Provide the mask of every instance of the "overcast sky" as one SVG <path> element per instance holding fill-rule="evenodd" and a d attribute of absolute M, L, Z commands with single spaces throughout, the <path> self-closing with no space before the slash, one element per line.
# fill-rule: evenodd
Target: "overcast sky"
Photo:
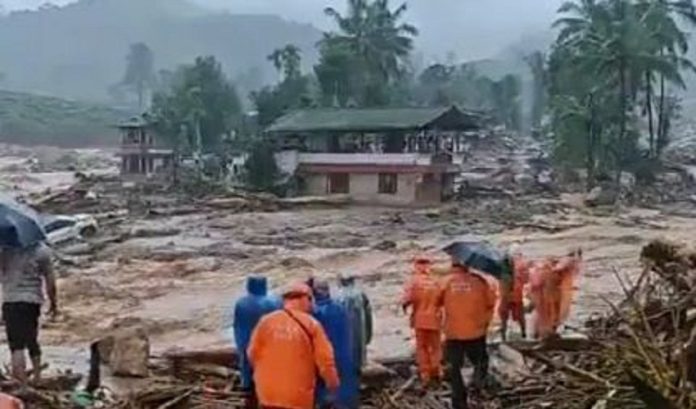
<path fill-rule="evenodd" d="M 417 25 L 421 32 L 419 43 L 426 49 L 437 48 L 440 53 L 452 44 L 451 49 L 459 54 L 467 54 L 468 58 L 484 57 L 491 53 L 491 49 L 519 40 L 524 34 L 534 34 L 548 29 L 557 8 L 563 0 L 408 0 L 409 8 L 409 20 Z M 235 13 L 266 13 L 277 14 L 291 20 L 311 23 L 322 29 L 332 28 L 329 20 L 323 15 L 323 10 L 328 4 L 342 10 L 345 0 L 190 0 L 201 5 L 217 8 L 223 8 Z M 47 2 L 45 0 L 0 0 L 7 10 L 34 8 Z M 52 3 L 62 5 L 75 0 L 51 0 Z M 400 0 L 391 0 L 394 5 L 398 4 Z"/>

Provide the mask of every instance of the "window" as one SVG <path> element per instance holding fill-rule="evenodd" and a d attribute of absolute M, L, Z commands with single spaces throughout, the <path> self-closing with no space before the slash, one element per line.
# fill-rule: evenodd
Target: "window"
<path fill-rule="evenodd" d="M 350 179 L 349 174 L 345 173 L 333 173 L 328 175 L 328 190 L 330 194 L 348 194 L 349 192 Z"/>
<path fill-rule="evenodd" d="M 381 194 L 396 194 L 398 189 L 398 178 L 397 174 L 391 173 L 379 173 L 379 181 L 378 192 Z"/>

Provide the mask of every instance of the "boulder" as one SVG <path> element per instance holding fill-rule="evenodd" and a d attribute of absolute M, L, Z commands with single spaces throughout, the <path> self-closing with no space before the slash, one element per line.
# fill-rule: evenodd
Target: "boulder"
<path fill-rule="evenodd" d="M 586 195 L 584 201 L 585 205 L 590 207 L 599 206 L 605 206 L 614 204 L 616 202 L 618 195 L 614 188 L 613 190 L 607 186 L 596 186 Z"/>
<path fill-rule="evenodd" d="M 150 351 L 150 345 L 148 337 L 144 328 L 135 328 L 122 330 L 104 338 L 98 342 L 99 349 L 105 363 L 108 363 L 114 376 L 127 377 L 147 377 L 149 373 L 148 366 Z"/>

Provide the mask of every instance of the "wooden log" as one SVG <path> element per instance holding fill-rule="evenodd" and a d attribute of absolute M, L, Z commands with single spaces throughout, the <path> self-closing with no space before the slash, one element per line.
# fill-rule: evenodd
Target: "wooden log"
<path fill-rule="evenodd" d="M 229 368 L 237 366 L 238 358 L 236 349 L 232 348 L 218 348 L 220 349 L 196 350 L 172 350 L 164 353 L 163 357 L 173 363 L 181 363 L 185 361 L 191 361 L 200 364 L 210 364 L 217 365 Z"/>

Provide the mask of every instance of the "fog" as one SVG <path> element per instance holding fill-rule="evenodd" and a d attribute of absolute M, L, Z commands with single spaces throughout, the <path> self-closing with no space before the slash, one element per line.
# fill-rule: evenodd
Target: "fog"
<path fill-rule="evenodd" d="M 535 36 L 548 30 L 556 10 L 563 0 L 410 0 L 409 20 L 416 24 L 421 32 L 418 41 L 419 50 L 428 60 L 443 59 L 449 53 L 454 52 L 459 59 L 475 59 L 495 56 L 505 47 L 527 36 Z M 190 0 L 206 7 L 228 10 L 233 13 L 276 14 L 290 20 L 310 23 L 321 29 L 331 29 L 331 22 L 323 14 L 323 8 L 329 5 L 342 9 L 345 4 L 345 0 Z M 6 10 L 34 8 L 47 2 L 44 0 L 0 0 Z M 52 3 L 60 5 L 70 3 L 70 0 L 53 0 Z M 394 5 L 398 4 L 399 0 L 393 0 Z"/>

